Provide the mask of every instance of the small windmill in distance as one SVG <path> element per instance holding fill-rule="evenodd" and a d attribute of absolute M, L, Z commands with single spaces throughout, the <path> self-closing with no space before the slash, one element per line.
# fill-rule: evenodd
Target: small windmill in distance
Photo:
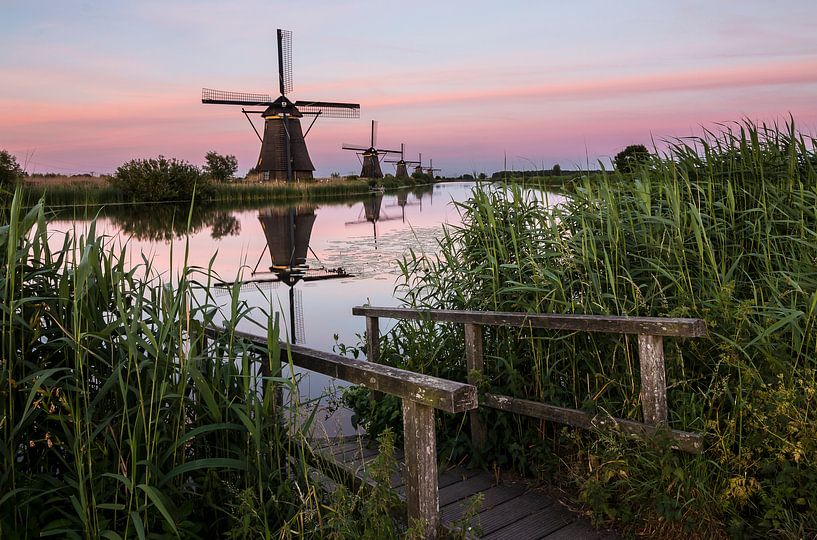
<path fill-rule="evenodd" d="M 405 160 L 404 155 L 404 144 L 401 142 L 400 159 L 398 160 L 385 160 L 385 162 L 390 163 L 396 164 L 396 169 L 395 178 L 408 178 L 409 176 L 407 166 L 412 165 L 420 165 L 420 161 L 409 161 Z"/>
<path fill-rule="evenodd" d="M 434 179 L 435 175 L 435 171 L 441 171 L 441 169 L 433 167 L 433 161 L 430 157 L 429 160 L 429 167 L 425 169 L 427 173 L 431 179 Z"/>
<path fill-rule="evenodd" d="M 398 154 L 401 151 L 382 149 L 376 148 L 377 142 L 377 129 L 378 125 L 377 121 L 372 120 L 371 127 L 371 143 L 368 148 L 361 145 L 342 144 L 342 149 L 347 150 L 352 150 L 363 156 L 362 164 L 362 168 L 360 176 L 363 178 L 383 178 L 383 174 L 380 166 L 381 154 L 385 156 L 390 153 Z"/>
<path fill-rule="evenodd" d="M 315 168 L 310 159 L 305 141 L 305 137 L 319 116 L 329 118 L 359 118 L 359 104 L 302 100 L 292 101 L 286 96 L 293 91 L 292 76 L 292 56 L 291 31 L 277 29 L 279 87 L 280 96 L 275 100 L 268 94 L 258 94 L 231 92 L 202 88 L 202 103 L 207 104 L 237 105 L 255 107 L 267 107 L 262 111 L 249 111 L 242 108 L 242 112 L 247 118 L 261 142 L 261 149 L 256 169 L 263 174 L 263 180 L 291 180 L 301 178 L 312 178 Z M 259 134 L 248 114 L 260 114 L 265 121 L 263 137 Z M 308 130 L 304 134 L 299 119 L 305 116 L 314 116 Z"/>

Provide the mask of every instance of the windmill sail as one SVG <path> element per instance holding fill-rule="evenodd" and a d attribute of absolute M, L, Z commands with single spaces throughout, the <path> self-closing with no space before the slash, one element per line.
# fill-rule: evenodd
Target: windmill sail
<path fill-rule="evenodd" d="M 272 104 L 273 100 L 271 96 L 267 94 L 246 93 L 225 91 L 203 88 L 202 91 L 202 103 L 209 104 L 222 104 L 252 106 L 268 106 Z"/>
<path fill-rule="evenodd" d="M 317 115 L 328 118 L 360 118 L 360 104 L 332 102 L 298 100 L 294 104 L 302 114 L 309 115 Z"/>
<path fill-rule="evenodd" d="M 277 29 L 278 47 L 279 79 L 279 84 L 281 95 L 286 95 L 292 92 L 293 88 L 292 75 L 292 31 Z"/>

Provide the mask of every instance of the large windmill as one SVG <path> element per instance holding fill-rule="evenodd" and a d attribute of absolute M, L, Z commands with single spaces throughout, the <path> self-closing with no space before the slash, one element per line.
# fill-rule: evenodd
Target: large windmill
<path fill-rule="evenodd" d="M 263 179 L 288 180 L 303 178 L 312 178 L 315 168 L 310 159 L 304 138 L 318 117 L 335 118 L 359 118 L 359 104 L 302 100 L 292 101 L 286 96 L 293 91 L 292 76 L 292 40 L 290 31 L 278 29 L 277 34 L 279 86 L 280 95 L 276 100 L 267 94 L 260 94 L 229 92 L 202 88 L 202 103 L 209 104 L 236 105 L 254 107 L 267 107 L 262 111 L 249 111 L 242 108 L 242 112 L 249 119 L 249 114 L 260 114 L 265 121 L 263 138 L 249 120 L 262 144 L 256 170 L 263 174 Z M 305 116 L 313 116 L 312 123 L 304 134 L 299 119 Z"/>
<path fill-rule="evenodd" d="M 404 144 L 401 143 L 400 158 L 399 160 L 385 160 L 385 162 L 395 164 L 396 168 L 395 178 L 408 178 L 409 176 L 407 166 L 420 165 L 420 161 L 409 161 L 405 160 L 404 153 Z"/>
<path fill-rule="evenodd" d="M 380 166 L 381 154 L 384 156 L 390 153 L 396 154 L 401 152 L 395 150 L 379 149 L 376 147 L 377 143 L 377 129 L 378 125 L 377 121 L 372 120 L 371 129 L 371 143 L 369 147 L 365 147 L 361 145 L 342 144 L 342 149 L 354 151 L 363 156 L 362 163 L 362 168 L 360 176 L 363 178 L 383 178 L 383 174 Z"/>

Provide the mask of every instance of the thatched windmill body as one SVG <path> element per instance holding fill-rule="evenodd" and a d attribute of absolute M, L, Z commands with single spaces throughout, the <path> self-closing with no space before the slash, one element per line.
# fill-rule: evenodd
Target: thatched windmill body
<path fill-rule="evenodd" d="M 378 125 L 377 121 L 372 120 L 370 146 L 366 147 L 361 145 L 342 144 L 342 149 L 355 151 L 358 155 L 362 156 L 362 168 L 360 176 L 363 178 L 384 178 L 380 164 L 381 156 L 385 157 L 389 153 L 399 154 L 401 151 L 382 149 L 377 148 L 377 129 Z"/>
<path fill-rule="evenodd" d="M 405 160 L 404 153 L 404 144 L 401 143 L 400 158 L 399 160 L 385 160 L 385 162 L 395 164 L 396 169 L 395 178 L 409 178 L 408 170 L 408 166 L 420 165 L 420 161 L 413 161 Z"/>
<path fill-rule="evenodd" d="M 202 104 L 239 105 L 262 143 L 256 170 L 263 174 L 263 179 L 280 180 L 292 180 L 302 178 L 312 178 L 315 168 L 308 154 L 305 137 L 318 117 L 333 118 L 359 118 L 359 104 L 306 100 L 291 101 L 287 96 L 293 91 L 292 78 L 291 32 L 279 29 L 277 33 L 278 48 L 279 96 L 276 100 L 268 94 L 261 94 L 230 92 L 202 88 Z M 264 132 L 262 137 L 250 119 L 248 114 L 259 114 L 264 120 Z M 304 134 L 300 121 L 305 116 L 313 117 L 311 124 Z M 246 110 L 245 106 L 254 107 L 265 107 L 264 111 Z"/>

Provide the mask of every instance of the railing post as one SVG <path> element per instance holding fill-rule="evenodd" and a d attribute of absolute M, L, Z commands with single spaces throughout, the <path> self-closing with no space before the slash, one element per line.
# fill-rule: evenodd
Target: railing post
<path fill-rule="evenodd" d="M 439 501 L 434 411 L 433 407 L 415 402 L 408 399 L 402 399 L 404 430 L 404 449 L 406 468 L 406 479 L 409 526 L 413 525 L 412 520 L 422 523 L 425 538 L 436 538 L 439 525 Z"/>
<path fill-rule="evenodd" d="M 467 323 L 464 325 L 465 337 L 465 344 L 466 366 L 468 374 L 468 383 L 477 386 L 484 369 L 484 364 L 482 334 L 482 327 L 477 324 Z M 478 449 L 483 447 L 486 440 L 486 430 L 484 425 L 479 418 L 478 409 L 474 409 L 469 412 L 472 444 L 474 448 Z M 472 374 L 476 371 L 479 375 Z"/>
<path fill-rule="evenodd" d="M 641 400 L 645 423 L 652 425 L 662 423 L 667 424 L 668 418 L 665 366 L 662 336 L 638 334 L 641 386 Z"/>
<path fill-rule="evenodd" d="M 379 330 L 379 321 L 378 317 L 367 316 L 366 319 L 367 354 L 367 359 L 372 362 L 379 363 L 380 359 L 380 344 L 379 339 L 380 335 Z"/>

